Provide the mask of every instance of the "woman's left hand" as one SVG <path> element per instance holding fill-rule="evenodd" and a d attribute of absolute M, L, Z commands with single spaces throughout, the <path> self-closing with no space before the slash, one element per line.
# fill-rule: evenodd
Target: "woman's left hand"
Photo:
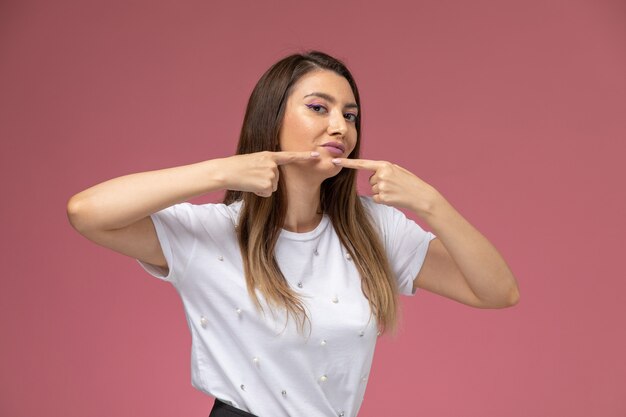
<path fill-rule="evenodd" d="M 333 160 L 334 165 L 355 169 L 366 169 L 374 172 L 370 179 L 374 202 L 410 209 L 423 219 L 438 237 L 430 242 L 423 265 L 414 281 L 414 288 L 419 287 L 471 306 L 483 308 L 500 308 L 515 305 L 520 298 L 516 280 L 505 261 L 494 246 L 450 205 L 437 190 L 402 167 L 385 161 L 376 161 L 338 158 Z"/>
<path fill-rule="evenodd" d="M 399 208 L 406 208 L 413 211 L 422 218 L 432 212 L 433 207 L 442 196 L 436 189 L 407 170 L 395 164 L 385 161 L 376 161 L 361 159 L 336 158 L 331 161 L 336 165 L 346 168 L 369 170 L 375 172 L 369 177 L 369 182 L 372 187 L 373 198 L 375 202 Z"/>

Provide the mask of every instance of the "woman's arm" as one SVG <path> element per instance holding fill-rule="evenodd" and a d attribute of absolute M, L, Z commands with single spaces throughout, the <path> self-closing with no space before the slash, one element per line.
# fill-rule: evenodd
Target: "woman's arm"
<path fill-rule="evenodd" d="M 414 282 L 414 287 L 419 287 L 474 307 L 485 308 L 500 308 L 515 305 L 519 300 L 519 292 L 516 280 L 503 258 L 489 241 L 454 209 L 450 203 L 435 189 L 405 169 L 389 162 L 345 159 L 337 159 L 335 163 L 340 166 L 375 171 L 370 178 L 374 202 L 411 210 L 426 222 L 437 238 L 431 241 L 424 263 Z"/>
<path fill-rule="evenodd" d="M 493 245 L 452 207 L 443 197 L 439 197 L 433 204 L 428 214 L 423 213 L 423 218 L 438 238 L 431 241 L 424 263 L 414 282 L 415 286 L 440 294 L 472 306 L 482 308 L 501 308 L 516 305 L 519 300 L 519 292 L 516 280 L 505 261 Z"/>
<path fill-rule="evenodd" d="M 118 252 L 161 267 L 167 267 L 166 261 L 157 238 L 156 231 L 149 215 L 164 208 L 201 194 L 220 189 L 222 180 L 215 174 L 219 171 L 219 159 L 194 164 L 160 170 L 132 174 L 112 179 L 87 189 L 71 197 L 67 205 L 68 218 L 72 226 L 81 234 L 96 243 Z"/>
<path fill-rule="evenodd" d="M 68 218 L 73 227 L 84 236 L 96 243 L 118 252 L 158 266 L 167 267 L 150 215 L 162 209 L 212 191 L 227 189 L 253 192 L 262 196 L 269 196 L 276 190 L 278 179 L 278 165 L 313 159 L 319 155 L 308 152 L 262 152 L 206 161 L 183 166 L 122 176 L 91 187 L 71 197 L 67 205 Z"/>

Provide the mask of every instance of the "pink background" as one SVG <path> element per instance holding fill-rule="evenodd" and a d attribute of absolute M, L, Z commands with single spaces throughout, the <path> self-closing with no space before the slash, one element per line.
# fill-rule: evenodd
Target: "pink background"
<path fill-rule="evenodd" d="M 66 220 L 65 203 L 71 195 L 98 182 L 132 172 L 169 167 L 232 154 L 248 96 L 256 80 L 271 63 L 294 51 L 319 47 L 347 61 L 363 91 L 364 157 L 395 161 L 434 186 L 502 252 L 520 282 L 521 304 L 508 310 L 476 310 L 426 292 L 403 300 L 404 330 L 397 339 L 381 338 L 360 417 L 387 415 L 444 417 L 461 416 L 626 416 L 626 281 L 624 271 L 626 116 L 626 4 L 622 1 L 420 1 L 402 2 L 190 1 L 5 1 L 0 2 L 0 105 L 2 237 L 0 295 L 0 416 L 207 417 L 213 399 L 190 387 L 190 340 L 179 298 L 172 286 L 149 277 L 134 261 L 94 245 L 75 233 Z M 198 201 L 218 200 L 217 194 Z"/>

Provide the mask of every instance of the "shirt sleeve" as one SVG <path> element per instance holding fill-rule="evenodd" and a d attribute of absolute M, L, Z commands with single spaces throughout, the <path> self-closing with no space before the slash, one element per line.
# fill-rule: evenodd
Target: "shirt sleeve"
<path fill-rule="evenodd" d="M 381 233 L 381 239 L 386 251 L 391 268 L 395 275 L 400 294 L 410 296 L 414 295 L 413 282 L 417 276 L 422 266 L 426 256 L 430 241 L 437 237 L 432 233 L 424 230 L 412 220 L 407 218 L 401 211 L 392 207 L 376 203 L 370 197 L 363 197 L 362 200 L 365 206 L 370 212 Z"/>
<path fill-rule="evenodd" d="M 181 203 L 169 207 L 151 215 L 160 245 L 168 265 L 168 272 L 163 268 L 138 260 L 139 264 L 149 273 L 155 277 L 169 282 L 176 286 L 179 282 L 188 264 L 194 253 L 198 241 L 197 231 L 201 229 L 198 218 L 194 212 L 194 205 L 187 203 Z"/>

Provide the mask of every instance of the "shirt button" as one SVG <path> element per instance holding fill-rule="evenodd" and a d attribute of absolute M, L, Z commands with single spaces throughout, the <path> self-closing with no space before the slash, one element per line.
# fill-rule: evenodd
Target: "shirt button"
<path fill-rule="evenodd" d="M 349 253 L 345 253 L 345 256 L 346 260 L 351 261 L 352 259 L 350 254 Z"/>
<path fill-rule="evenodd" d="M 338 417 L 344 417 L 345 415 L 344 411 L 340 411 L 338 414 Z"/>
<path fill-rule="evenodd" d="M 323 375 L 319 378 L 320 382 L 326 382 L 328 378 L 327 377 L 326 375 Z"/>
<path fill-rule="evenodd" d="M 282 392 L 281 393 L 283 397 L 286 397 L 287 393 L 286 390 L 282 390 Z"/>
<path fill-rule="evenodd" d="M 204 328 L 206 328 L 208 324 L 208 319 L 206 317 L 202 316 L 200 319 L 201 326 Z"/>
<path fill-rule="evenodd" d="M 302 282 L 298 282 L 297 285 L 299 288 L 302 288 L 303 286 Z"/>
<path fill-rule="evenodd" d="M 318 256 L 319 254 L 318 250 L 316 248 L 314 251 L 314 255 Z"/>
<path fill-rule="evenodd" d="M 332 302 L 336 304 L 339 301 L 337 296 L 335 296 L 332 298 Z"/>
<path fill-rule="evenodd" d="M 327 343 L 328 342 L 324 339 L 325 340 L 322 340 L 320 344 L 322 345 L 320 346 L 325 346 Z"/>
<path fill-rule="evenodd" d="M 241 390 L 245 391 L 245 385 L 243 384 L 240 385 Z"/>
<path fill-rule="evenodd" d="M 216 258 L 220 261 L 223 261 L 224 259 L 222 255 L 220 255 Z"/>
<path fill-rule="evenodd" d="M 359 336 L 362 337 L 364 336 L 364 331 L 362 330 L 359 332 Z"/>

